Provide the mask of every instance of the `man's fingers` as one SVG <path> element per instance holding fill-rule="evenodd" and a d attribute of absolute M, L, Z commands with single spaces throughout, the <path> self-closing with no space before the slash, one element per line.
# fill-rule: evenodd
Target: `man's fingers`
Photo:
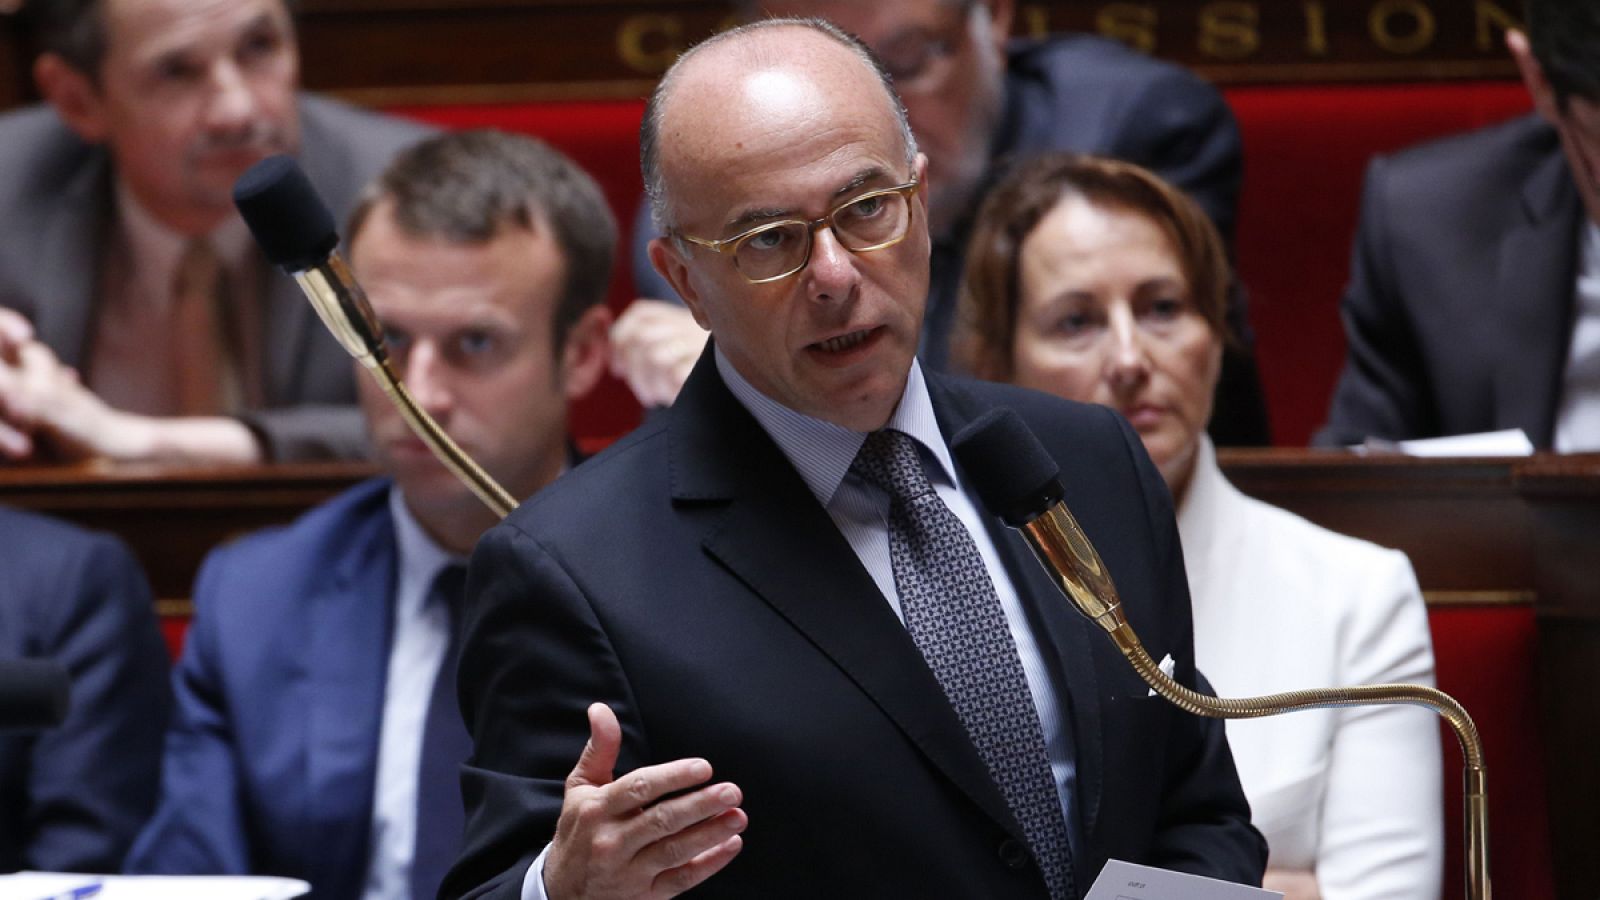
<path fill-rule="evenodd" d="M 630 816 L 660 801 L 667 795 L 690 789 L 703 784 L 711 778 L 712 770 L 710 764 L 702 759 L 683 759 L 637 769 L 620 778 L 606 789 L 605 812 L 612 816 Z"/>
<path fill-rule="evenodd" d="M 0 419 L 0 458 L 16 461 L 25 459 L 31 456 L 33 452 L 33 444 L 29 435 Z"/>
<path fill-rule="evenodd" d="M 613 711 L 602 702 L 589 705 L 587 712 L 591 732 L 590 737 L 566 782 L 567 790 L 583 786 L 603 786 L 612 782 L 616 763 L 620 751 L 621 735 L 620 726 Z"/>
<path fill-rule="evenodd" d="M 688 863 L 663 872 L 656 878 L 652 886 L 654 893 L 663 896 L 671 896 L 685 892 L 703 882 L 724 868 L 742 850 L 743 838 L 736 834 L 697 856 Z"/>
<path fill-rule="evenodd" d="M 10 348 L 14 348 L 33 339 L 34 333 L 30 322 L 19 313 L 12 309 L 0 307 L 0 353 L 11 353 Z"/>
<path fill-rule="evenodd" d="M 724 797 L 711 815 L 698 818 L 690 818 L 677 827 L 663 833 L 659 839 L 645 845 L 637 852 L 637 861 L 654 871 L 661 871 L 685 865 L 701 855 L 745 830 L 749 820 L 741 808 L 726 805 Z M 717 789 L 708 789 L 700 793 L 713 793 Z"/>

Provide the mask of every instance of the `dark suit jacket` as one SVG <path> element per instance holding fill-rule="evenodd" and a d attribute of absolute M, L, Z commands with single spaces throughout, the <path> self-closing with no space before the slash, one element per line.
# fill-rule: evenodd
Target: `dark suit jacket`
<path fill-rule="evenodd" d="M 39 336 L 66 364 L 81 367 L 90 359 L 101 267 L 114 218 L 113 168 L 105 147 L 83 144 L 48 107 L 35 107 L 0 117 L 0 220 L 13 223 L 0 247 L 0 305 L 16 308 L 32 321 Z M 319 321 L 290 277 L 261 261 L 264 408 L 244 416 L 273 458 L 360 457 L 367 451 L 364 424 L 356 407 L 352 362 Z M 300 99 L 302 137 L 301 164 L 337 218 L 347 215 L 362 189 L 400 149 L 428 133 L 422 126 L 362 111 L 307 94 Z"/>
<path fill-rule="evenodd" d="M 67 667 L 71 681 L 71 709 L 62 726 L 33 736 L 0 734 L 0 873 L 21 869 L 114 872 L 155 801 L 162 732 L 170 705 L 167 652 L 159 632 L 149 587 L 136 561 L 118 540 L 28 513 L 0 509 L 0 657 L 53 659 Z"/>
<path fill-rule="evenodd" d="M 472 560 L 460 681 L 462 705 L 477 748 L 462 778 L 468 805 L 467 848 L 441 894 L 516 898 L 528 864 L 553 834 L 566 778 L 587 739 L 586 705 L 599 699 L 615 708 L 624 731 L 618 771 L 698 755 L 744 790 L 750 822 L 742 855 L 694 894 L 709 897 L 1046 897 L 1044 880 L 1023 851 L 1023 835 L 920 653 L 839 531 L 773 442 L 726 388 L 707 354 L 672 409 L 552 486 L 484 536 Z M 993 533 L 1032 618 L 1074 735 L 1078 784 L 1075 806 L 1085 844 L 1074 862 L 1082 891 L 1110 856 L 1259 883 L 1266 850 L 1249 819 L 1219 722 L 1189 718 L 1151 696 L 1114 648 L 1056 594 L 1015 533 Z M 1071 507 L 1104 553 L 1139 632 L 1153 656 L 1173 655 L 1181 681 L 1195 682 L 1187 588 L 1168 495 L 1133 433 L 1112 413 L 1017 389 L 929 376 L 935 409 L 946 436 L 997 403 L 1017 407 L 1067 466 Z"/>
<path fill-rule="evenodd" d="M 1217 90 L 1182 67 L 1135 52 L 1119 42 L 1090 35 L 1064 35 L 1041 41 L 1014 41 L 1008 53 L 1003 117 L 995 135 L 987 186 L 973 198 L 974 206 L 948 237 L 933 244 L 929 294 L 919 355 L 925 366 L 937 371 L 950 370 L 949 353 L 964 259 L 978 200 L 1015 164 L 1049 152 L 1071 151 L 1115 157 L 1149 168 L 1196 199 L 1231 245 L 1242 173 L 1242 141 L 1233 114 Z M 1265 404 L 1251 353 L 1231 350 L 1226 356 L 1210 430 L 1219 445 L 1264 444 L 1270 439 Z M 646 244 L 655 235 L 647 205 L 642 205 L 633 230 L 633 270 L 640 296 L 675 299 L 676 293 L 650 266 Z M 1253 342 L 1243 291 L 1237 289 L 1230 297 L 1227 323 L 1247 349 Z"/>
<path fill-rule="evenodd" d="M 1357 443 L 1370 436 L 1394 439 L 1418 438 L 1522 427 L 1538 447 L 1551 446 L 1572 326 L 1582 205 L 1554 129 L 1533 115 L 1373 160 L 1367 174 L 1361 217 L 1342 309 L 1349 350 L 1325 426 L 1315 439 L 1322 444 Z"/>
<path fill-rule="evenodd" d="M 128 871 L 137 873 L 268 874 L 302 878 L 313 883 L 315 900 L 356 900 L 368 869 L 370 825 L 390 641 L 397 554 L 386 479 L 362 483 L 283 528 L 260 533 L 214 551 L 205 561 L 195 589 L 195 615 L 173 681 L 178 706 L 165 743 L 160 804 L 129 855 Z"/>

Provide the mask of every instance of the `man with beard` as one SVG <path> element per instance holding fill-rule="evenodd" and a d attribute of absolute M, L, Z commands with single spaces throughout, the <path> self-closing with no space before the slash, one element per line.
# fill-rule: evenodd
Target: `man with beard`
<path fill-rule="evenodd" d="M 1012 40 L 1013 0 L 906 0 L 894 3 L 862 3 L 851 0 L 741 0 L 740 15 L 748 22 L 764 15 L 820 17 L 858 36 L 883 60 L 907 108 L 913 129 L 929 161 L 929 227 L 934 239 L 930 291 L 918 358 L 935 371 L 947 369 L 955 302 L 971 220 L 982 194 L 1014 163 L 1043 152 L 1076 151 L 1124 159 L 1154 171 L 1195 198 L 1231 245 L 1241 173 L 1240 139 L 1233 116 L 1217 90 L 1180 67 L 1149 58 L 1112 40 L 1073 33 L 1042 40 Z M 613 336 L 614 367 L 647 406 L 670 404 L 705 340 L 677 303 L 636 302 L 620 319 Z M 1240 343 L 1226 355 L 1211 431 L 1221 445 L 1267 443 L 1266 412 L 1253 357 L 1243 293 L 1230 296 L 1228 325 Z M 633 268 L 640 297 L 676 300 L 677 295 L 651 268 L 644 248 L 657 231 L 643 208 L 634 231 Z"/>
<path fill-rule="evenodd" d="M 48 104 L 0 117 L 0 214 L 12 227 L 0 250 L 0 459 L 86 458 L 236 461 L 362 454 L 364 443 L 349 364 L 286 277 L 268 269 L 231 206 L 231 183 L 251 165 L 271 153 L 296 153 L 338 216 L 347 213 L 356 193 L 400 147 L 423 135 L 423 129 L 297 93 L 299 58 L 285 0 L 54 0 L 29 5 L 41 49 L 33 75 Z"/>
<path fill-rule="evenodd" d="M 195 590 L 196 616 L 174 679 L 176 707 L 167 740 L 159 808 L 130 854 L 128 869 L 143 873 L 256 873 L 300 877 L 312 883 L 314 900 L 431 900 L 460 843 L 463 807 L 456 772 L 470 745 L 455 702 L 453 625 L 466 552 L 497 517 L 420 442 L 375 382 L 363 378 L 360 392 L 375 451 L 388 477 L 365 481 L 293 523 L 219 550 L 205 562 Z M 366 287 L 401 375 L 417 402 L 514 497 L 525 498 L 556 478 L 568 463 L 567 403 L 590 389 L 604 369 L 610 314 L 603 305 L 615 244 L 615 225 L 596 184 L 567 159 L 534 140 L 486 130 L 438 136 L 402 153 L 358 208 L 349 232 L 351 266 Z"/>

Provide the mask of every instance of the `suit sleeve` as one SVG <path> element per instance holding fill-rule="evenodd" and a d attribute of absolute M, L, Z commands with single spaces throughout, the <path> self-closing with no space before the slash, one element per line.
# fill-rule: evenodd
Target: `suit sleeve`
<path fill-rule="evenodd" d="M 218 602 L 227 590 L 227 548 L 207 558 L 195 587 L 195 613 L 181 657 L 172 677 L 176 708 L 166 736 L 161 769 L 161 795 L 155 814 L 141 833 L 128 858 L 126 871 L 136 874 L 245 874 L 252 871 L 237 759 L 238 753 L 224 691 Z"/>
<path fill-rule="evenodd" d="M 1127 109 L 1126 124 L 1117 154 L 1149 168 L 1193 197 L 1216 225 L 1228 247 L 1233 246 L 1239 192 L 1242 179 L 1242 142 L 1234 114 L 1216 88 L 1186 70 L 1175 68 L 1152 81 Z"/>
<path fill-rule="evenodd" d="M 463 792 L 468 812 L 464 852 L 442 886 L 440 897 L 518 899 L 528 867 L 554 835 L 567 778 L 588 739 L 587 707 L 594 701 L 605 702 L 616 712 L 624 735 L 617 773 L 636 769 L 647 757 L 631 691 L 605 631 L 577 581 L 553 554 L 514 526 L 503 525 L 490 531 L 480 542 L 471 561 L 459 682 L 461 708 L 474 742 L 474 753 L 463 771 Z"/>
<path fill-rule="evenodd" d="M 1328 764 L 1316 873 L 1324 898 L 1439 896 L 1442 860 L 1442 802 L 1440 734 L 1437 717 L 1429 710 L 1407 705 L 1341 709 Z M 1362 567 L 1367 574 L 1352 592 L 1355 609 L 1342 642 L 1341 680 L 1347 684 L 1398 683 L 1434 684 L 1434 666 L 1424 604 L 1410 564 L 1398 551 L 1384 551 L 1379 565 Z"/>
<path fill-rule="evenodd" d="M 67 667 L 71 681 L 71 708 L 64 725 L 41 736 L 32 752 L 26 852 L 29 866 L 42 870 L 116 872 L 124 854 L 154 803 L 162 732 L 170 703 L 167 681 L 168 660 L 145 577 L 127 550 L 112 538 L 96 535 L 86 542 L 83 553 L 69 556 L 58 575 L 62 602 L 50 656 Z"/>
<path fill-rule="evenodd" d="M 1400 439 L 1431 436 L 1439 432 L 1413 326 L 1409 320 L 1392 251 L 1386 160 L 1380 156 L 1370 164 L 1364 186 L 1360 221 L 1352 254 L 1350 279 L 1340 305 L 1347 342 L 1347 357 L 1334 392 L 1327 422 L 1313 439 L 1319 445 L 1357 444 L 1369 437 Z"/>
<path fill-rule="evenodd" d="M 1257 886 L 1264 873 L 1267 854 L 1266 842 L 1250 823 L 1250 812 L 1238 778 L 1222 720 L 1191 715 L 1174 707 L 1170 714 L 1171 728 L 1164 754 L 1163 789 L 1149 865 Z M 1161 591 L 1158 635 L 1161 645 L 1146 641 L 1153 655 L 1170 652 L 1175 662 L 1174 678 L 1186 686 L 1210 695 L 1214 692 L 1195 667 L 1191 605 L 1179 537 L 1170 496 L 1160 475 L 1143 451 L 1141 441 L 1125 420 L 1115 416 L 1139 473 L 1143 495 L 1157 547 L 1156 563 L 1160 568 Z"/>
<path fill-rule="evenodd" d="M 320 460 L 361 460 L 369 457 L 370 448 L 364 419 L 357 405 L 308 405 L 252 411 L 243 414 L 240 419 L 252 432 L 260 443 L 266 460 L 274 462 Z"/>

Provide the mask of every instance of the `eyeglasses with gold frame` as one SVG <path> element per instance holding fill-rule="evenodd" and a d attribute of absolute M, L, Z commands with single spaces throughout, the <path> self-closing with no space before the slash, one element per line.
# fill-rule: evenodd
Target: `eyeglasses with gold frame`
<path fill-rule="evenodd" d="M 751 284 L 763 284 L 780 280 L 803 270 L 809 262 L 816 230 L 828 226 L 841 246 L 855 254 L 888 248 L 901 242 L 909 232 L 914 208 L 910 198 L 921 186 L 920 181 L 913 180 L 900 185 L 866 192 L 849 199 L 815 220 L 788 219 L 765 223 L 723 240 L 699 238 L 673 229 L 672 234 L 679 239 L 717 253 L 730 255 L 735 268 Z"/>

